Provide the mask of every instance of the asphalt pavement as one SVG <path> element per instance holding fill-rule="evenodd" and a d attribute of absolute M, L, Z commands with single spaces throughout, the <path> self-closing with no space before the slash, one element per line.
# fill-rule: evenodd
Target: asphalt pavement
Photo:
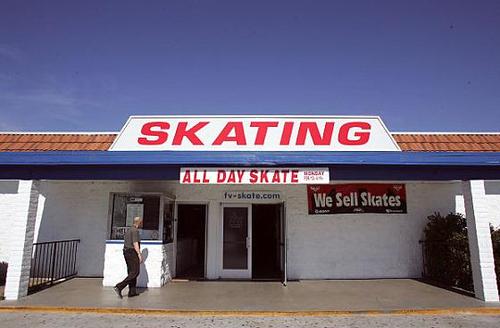
<path fill-rule="evenodd" d="M 376 328 L 380 327 L 423 328 L 445 328 L 450 327 L 459 328 L 475 327 L 496 328 L 500 327 L 500 316 L 476 315 L 354 315 L 319 317 L 301 316 L 247 316 L 243 317 L 233 316 L 189 316 L 169 315 L 165 316 L 147 315 L 90 314 L 56 313 L 40 313 L 4 312 L 0 315 L 1 328 L 20 327 L 32 328 L 41 327 L 52 328 L 59 327 L 126 328 L 154 327 L 169 328 L 179 328 L 183 327 L 198 328 L 231 328 L 242 327 L 249 328 L 258 327 L 271 328 L 283 327 L 287 328 L 304 327 L 312 328 L 319 327 L 365 327 Z"/>

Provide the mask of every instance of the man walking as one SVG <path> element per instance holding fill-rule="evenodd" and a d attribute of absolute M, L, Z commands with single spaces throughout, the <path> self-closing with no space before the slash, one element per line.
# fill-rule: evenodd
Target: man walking
<path fill-rule="evenodd" d="M 137 276 L 139 275 L 140 265 L 143 260 L 140 248 L 140 238 L 138 229 L 142 227 L 143 220 L 139 217 L 135 217 L 133 221 L 133 226 L 124 234 L 124 247 L 123 252 L 127 267 L 128 276 L 123 281 L 119 283 L 113 288 L 118 297 L 122 298 L 121 292 L 127 285 L 129 286 L 128 297 L 133 297 L 138 295 L 136 288 Z"/>

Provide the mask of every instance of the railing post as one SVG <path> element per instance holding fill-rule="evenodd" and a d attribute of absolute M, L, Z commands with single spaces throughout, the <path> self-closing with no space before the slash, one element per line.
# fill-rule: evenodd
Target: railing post
<path fill-rule="evenodd" d="M 426 258 L 426 241 L 424 240 L 419 240 L 419 244 L 421 245 L 422 265 L 422 278 L 426 278 L 427 274 L 427 270 L 426 269 L 427 265 Z"/>
<path fill-rule="evenodd" d="M 427 274 L 426 271 L 426 257 L 425 242 L 423 242 L 421 243 L 422 261 L 422 274 L 423 278 L 425 278 Z"/>
<path fill-rule="evenodd" d="M 52 252 L 52 261 L 51 265 L 50 280 L 50 284 L 52 285 L 54 281 L 54 273 L 56 257 L 57 241 L 54 245 Z"/>

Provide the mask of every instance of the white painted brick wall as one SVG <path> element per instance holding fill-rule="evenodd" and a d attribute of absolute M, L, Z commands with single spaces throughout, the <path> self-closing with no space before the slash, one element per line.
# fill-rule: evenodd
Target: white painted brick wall
<path fill-rule="evenodd" d="M 12 228 L 24 223 L 12 219 L 20 212 L 22 213 L 27 211 L 26 192 L 26 186 L 22 185 L 22 182 L 15 180 L 4 180 L 0 182 L 0 212 L 2 216 L 2 221 L 6 222 L 11 221 L 8 225 L 4 224 L 2 229 L 0 229 L 0 261 L 7 262 L 11 249 L 13 239 Z"/>
<path fill-rule="evenodd" d="M 38 226 L 38 241 L 47 241 L 77 238 L 81 240 L 78 251 L 79 263 L 79 275 L 100 277 L 103 273 L 104 264 L 105 242 L 107 238 L 108 224 L 109 196 L 110 192 L 128 192 L 129 182 L 99 181 L 41 181 L 40 192 L 44 199 L 45 204 L 43 213 L 38 216 L 42 218 Z"/>
<path fill-rule="evenodd" d="M 500 181 L 496 180 L 497 181 L 485 181 L 485 192 L 483 196 L 485 199 L 484 207 L 485 205 L 488 213 L 488 219 L 489 223 L 496 229 L 500 229 Z M 461 213 L 465 215 L 465 207 L 463 193 L 461 192 L 456 195 L 456 212 Z"/>
<path fill-rule="evenodd" d="M 8 244 L 8 252 L 7 256 L 8 268 L 4 295 L 7 300 L 14 300 L 27 295 L 31 262 L 31 258 L 39 196 L 38 192 L 39 186 L 39 181 L 26 181 L 22 180 L 17 182 L 18 186 L 18 190 L 14 197 L 8 197 L 10 201 L 9 205 L 4 205 L 9 215 L 8 218 L 10 220 L 5 222 L 4 227 L 10 233 L 6 236 Z M 14 195 L 13 193 L 8 195 Z"/>
<path fill-rule="evenodd" d="M 476 297 L 486 301 L 498 302 L 499 298 L 496 279 L 495 268 L 490 231 L 491 214 L 490 214 L 485 191 L 485 185 L 483 180 L 463 181 L 463 190 L 468 231 L 474 287 Z"/>
<path fill-rule="evenodd" d="M 141 249 L 143 255 L 144 261 L 141 265 L 140 272 L 137 283 L 137 287 L 160 287 L 171 280 L 170 268 L 167 261 L 167 257 L 169 252 L 169 248 L 172 248 L 172 244 L 167 245 L 149 244 L 146 242 L 142 242 Z M 113 286 L 124 279 L 127 275 L 127 270 L 125 261 L 123 255 L 123 243 L 106 243 L 103 286 Z"/>

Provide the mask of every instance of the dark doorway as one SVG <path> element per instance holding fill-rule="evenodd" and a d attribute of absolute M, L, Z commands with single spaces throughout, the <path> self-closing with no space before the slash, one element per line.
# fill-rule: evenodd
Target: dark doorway
<path fill-rule="evenodd" d="M 281 204 L 263 204 L 255 205 L 252 205 L 252 279 L 280 279 L 281 275 L 281 258 L 280 237 L 281 233 L 280 224 L 280 214 Z"/>
<path fill-rule="evenodd" d="M 177 232 L 176 277 L 184 279 L 204 279 L 205 257 L 205 234 L 206 212 L 206 205 L 179 204 L 177 215 L 178 219 Z"/>

